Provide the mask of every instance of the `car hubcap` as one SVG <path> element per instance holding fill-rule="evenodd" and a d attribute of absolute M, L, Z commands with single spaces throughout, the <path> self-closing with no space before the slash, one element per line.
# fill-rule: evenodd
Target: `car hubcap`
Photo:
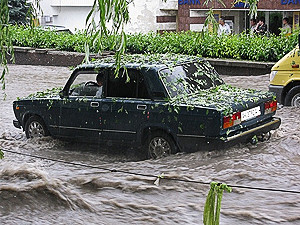
<path fill-rule="evenodd" d="M 171 153 L 171 149 L 170 145 L 164 138 L 160 137 L 156 137 L 152 139 L 149 145 L 149 152 L 151 157 L 156 159 L 157 158 L 158 158 L 172 154 Z"/>
<path fill-rule="evenodd" d="M 38 137 L 42 137 L 45 136 L 45 132 L 43 127 L 39 122 L 35 121 L 34 121 L 30 123 L 28 130 L 29 136 L 32 138 Z"/>
<path fill-rule="evenodd" d="M 293 106 L 300 107 L 300 93 L 296 94 L 292 99 L 291 104 Z"/>

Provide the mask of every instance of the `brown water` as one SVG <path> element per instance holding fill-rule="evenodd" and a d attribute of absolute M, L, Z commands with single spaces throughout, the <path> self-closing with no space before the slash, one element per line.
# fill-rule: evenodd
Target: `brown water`
<path fill-rule="evenodd" d="M 5 152 L 5 158 L 0 161 L 0 224 L 202 224 L 202 213 L 209 186 L 166 180 L 161 180 L 159 187 L 153 184 L 155 179 L 146 177 L 107 172 L 96 169 L 77 167 Z M 51 87 L 63 86 L 70 73 L 68 68 L 14 65 L 9 67 L 11 72 L 7 78 L 6 101 L 0 95 L 0 148 L 39 156 L 108 168 L 155 175 L 163 174 L 175 178 L 190 179 L 208 182 L 212 180 L 232 184 L 278 189 L 287 189 L 300 191 L 300 122 L 299 108 L 281 107 L 276 115 L 282 118 L 282 124 L 268 142 L 260 143 L 256 146 L 242 145 L 221 151 L 201 152 L 190 154 L 179 154 L 157 160 L 141 160 L 128 149 L 121 151 L 117 149 L 104 148 L 60 141 L 48 137 L 34 140 L 27 140 L 21 130 L 14 128 L 12 124 L 14 117 L 12 109 L 12 101 L 19 97 Z M 300 224 L 300 195 L 240 189 L 233 189 L 233 193 L 224 193 L 221 214 L 221 224 Z M 223 76 L 226 82 L 238 86 L 267 90 L 268 76 L 250 77 L 237 77 Z"/>

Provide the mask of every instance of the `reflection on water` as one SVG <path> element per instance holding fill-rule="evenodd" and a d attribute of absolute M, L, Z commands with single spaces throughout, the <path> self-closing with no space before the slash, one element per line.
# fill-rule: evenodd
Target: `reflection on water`
<path fill-rule="evenodd" d="M 201 224 L 203 207 L 209 187 L 204 185 L 166 180 L 161 180 L 159 186 L 154 185 L 155 178 L 108 172 L 99 169 L 82 167 L 6 153 L 4 159 L 0 161 L 0 224 L 149 224 Z M 299 108 L 282 107 L 277 114 L 282 120 L 282 126 L 274 132 L 271 139 L 256 146 L 240 145 L 225 150 L 187 154 L 179 154 L 157 160 L 142 160 L 136 153 L 137 149 L 108 147 L 66 142 L 53 139 L 49 137 L 32 140 L 27 140 L 21 130 L 14 128 L 12 124 L 13 119 L 12 102 L 17 97 L 25 96 L 34 92 L 52 87 L 63 86 L 71 72 L 66 68 L 58 67 L 24 66 L 10 66 L 10 73 L 7 80 L 7 99 L 4 101 L 1 95 L 0 128 L 0 147 L 14 151 L 89 165 L 157 176 L 163 173 L 168 177 L 198 180 L 208 182 L 212 180 L 231 184 L 296 190 L 300 191 L 300 141 Z M 240 189 L 233 189 L 233 193 L 225 193 L 222 202 L 221 224 L 300 224 L 300 198 L 294 194 L 265 192 Z M 242 87 L 251 87 L 267 90 L 268 75 L 256 77 L 233 77 L 223 76 L 226 82 Z"/>

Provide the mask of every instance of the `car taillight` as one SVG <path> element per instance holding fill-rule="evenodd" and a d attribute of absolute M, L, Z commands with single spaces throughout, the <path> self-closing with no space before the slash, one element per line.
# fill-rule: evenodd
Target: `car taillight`
<path fill-rule="evenodd" d="M 230 116 L 224 116 L 223 121 L 223 126 L 224 130 L 226 128 L 228 128 L 241 123 L 241 112 L 237 112 Z"/>
<path fill-rule="evenodd" d="M 265 114 L 268 114 L 273 112 L 277 110 L 277 102 L 276 100 L 274 101 L 267 102 L 263 105 L 265 105 Z"/>

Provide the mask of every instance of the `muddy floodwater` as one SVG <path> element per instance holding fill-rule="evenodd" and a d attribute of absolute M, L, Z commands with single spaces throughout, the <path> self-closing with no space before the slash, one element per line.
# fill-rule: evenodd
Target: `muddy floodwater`
<path fill-rule="evenodd" d="M 210 186 L 169 180 L 161 180 L 159 186 L 154 185 L 155 178 L 103 171 L 99 169 L 82 167 L 5 152 L 5 158 L 0 161 L 0 224 L 150 224 L 202 224 L 202 216 L 205 200 Z M 300 191 L 300 109 L 281 106 L 276 115 L 282 119 L 282 126 L 272 134 L 271 140 L 256 145 L 240 145 L 219 151 L 199 152 L 188 154 L 179 154 L 156 160 L 142 160 L 129 149 L 92 146 L 55 140 L 49 137 L 45 138 L 27 140 L 23 131 L 12 126 L 13 117 L 12 102 L 18 97 L 26 96 L 34 92 L 64 85 L 70 73 L 70 69 L 59 67 L 23 66 L 12 65 L 6 81 L 6 101 L 0 94 L 0 148 L 21 153 L 95 166 L 157 176 L 163 173 L 167 177 L 208 182 L 215 181 L 236 185 Z M 294 194 L 233 188 L 233 193 L 224 193 L 221 214 L 221 224 L 239 225 L 244 224 L 300 224 L 300 194 Z M 254 77 L 244 76 L 222 76 L 227 83 L 242 87 L 267 90 L 268 75 Z"/>

